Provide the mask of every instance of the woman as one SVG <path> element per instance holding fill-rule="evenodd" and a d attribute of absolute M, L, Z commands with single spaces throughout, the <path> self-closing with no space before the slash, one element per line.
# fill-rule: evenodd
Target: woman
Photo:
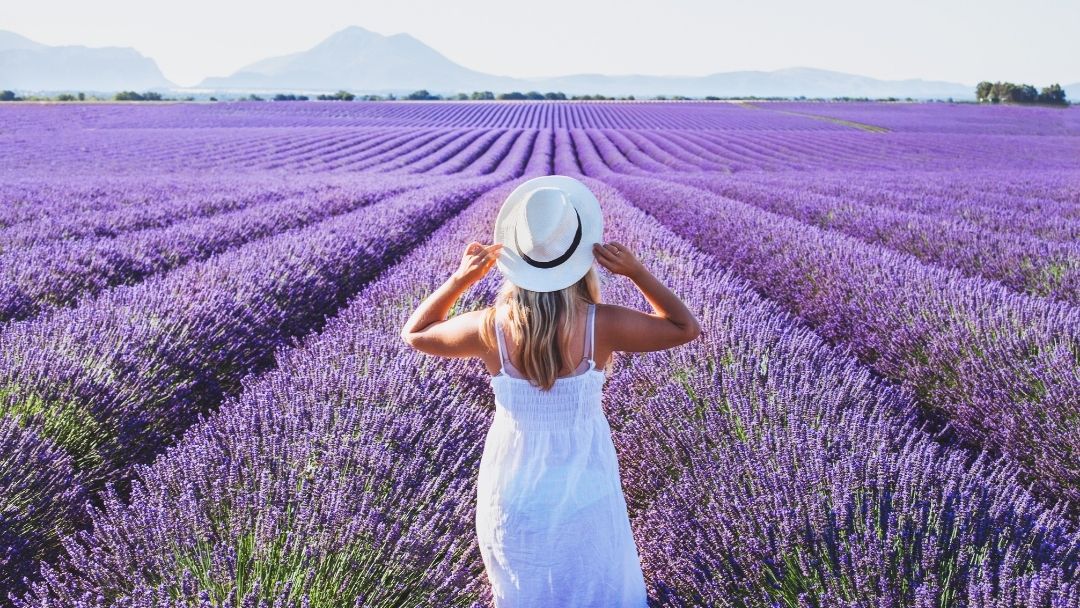
<path fill-rule="evenodd" d="M 493 245 L 469 243 L 458 270 L 418 307 L 401 331 L 402 339 L 419 351 L 445 357 L 480 357 L 491 374 L 496 411 L 487 434 L 479 468 L 475 525 L 480 549 L 497 608 L 554 606 L 579 607 L 646 606 L 646 590 L 622 490 L 610 428 L 601 408 L 601 395 L 609 360 L 615 351 L 641 352 L 661 350 L 687 343 L 700 333 L 698 322 L 681 300 L 655 278 L 626 247 L 616 242 L 601 245 L 602 217 L 598 201 L 584 184 L 567 176 L 544 176 L 524 182 L 507 197 L 497 218 Z M 651 314 L 601 302 L 594 260 L 611 272 L 632 279 L 655 311 Z M 497 263 L 505 279 L 494 306 L 445 318 L 462 293 L 480 279 Z"/>

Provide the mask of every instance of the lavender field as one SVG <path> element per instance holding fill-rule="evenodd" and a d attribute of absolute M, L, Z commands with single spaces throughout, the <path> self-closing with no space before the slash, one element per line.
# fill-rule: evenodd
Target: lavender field
<path fill-rule="evenodd" d="M 455 268 L 467 241 L 488 241 L 500 203 L 517 184 L 541 174 L 573 175 L 590 185 L 604 207 L 606 239 L 625 243 L 696 312 L 702 337 L 665 353 L 618 354 L 604 397 L 652 606 L 1080 608 L 1080 110 L 954 104 L 634 102 L 236 102 L 211 104 L 9 104 L 0 114 L 0 605 L 27 607 L 491 606 L 474 528 L 477 467 L 495 402 L 480 361 L 437 359 L 409 349 L 397 334 L 414 307 Z M 601 270 L 604 301 L 649 309 L 632 283 Z M 491 303 L 502 277 L 494 271 L 463 296 L 460 312 Z"/>

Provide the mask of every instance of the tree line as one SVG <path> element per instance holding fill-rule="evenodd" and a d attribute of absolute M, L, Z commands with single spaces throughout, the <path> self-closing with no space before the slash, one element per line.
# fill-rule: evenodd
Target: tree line
<path fill-rule="evenodd" d="M 425 88 L 399 97 L 392 93 L 384 95 L 372 94 L 359 95 L 343 90 L 327 94 L 308 95 L 289 93 L 279 93 L 266 97 L 251 93 L 245 96 L 229 97 L 223 100 L 258 101 L 306 101 L 310 99 L 335 101 L 457 100 L 636 100 L 635 95 L 619 96 L 606 96 L 601 94 L 567 95 L 562 92 L 514 91 L 497 94 L 491 91 L 477 91 L 447 95 L 432 94 Z M 1053 84 L 1040 90 L 1031 85 L 983 81 L 976 86 L 976 98 L 978 102 L 1003 103 L 1022 103 L 1056 105 L 1068 105 L 1065 92 L 1059 84 Z M 31 95 L 21 96 L 10 90 L 1 90 L 0 102 L 9 101 L 196 101 L 192 95 L 177 98 L 165 97 L 158 92 L 119 91 L 109 98 L 82 93 L 61 93 L 52 97 L 45 95 Z M 681 95 L 638 97 L 644 100 L 673 100 L 677 101 L 746 99 L 753 100 L 808 100 L 806 96 L 788 97 L 768 96 L 764 97 L 752 96 L 723 97 L 717 96 L 691 97 Z M 882 98 L 852 97 L 831 97 L 835 101 L 901 101 L 895 97 Z M 208 101 L 219 101 L 217 96 L 209 96 Z M 953 99 L 949 97 L 948 102 L 953 103 Z M 915 101 L 909 97 L 905 101 Z"/>
<path fill-rule="evenodd" d="M 525 92 L 515 91 L 496 94 L 491 91 L 474 91 L 470 94 L 466 93 L 460 93 L 445 96 L 431 93 L 425 89 L 421 89 L 399 98 L 405 100 L 548 100 L 613 100 L 617 99 L 634 100 L 635 96 L 615 97 L 608 97 L 600 94 L 590 95 L 574 95 L 568 96 L 562 92 L 547 92 L 531 91 Z M 376 95 L 374 100 L 393 100 L 398 99 L 392 93 L 384 97 Z"/>
<path fill-rule="evenodd" d="M 1060 85 L 1056 83 L 1038 90 L 1030 84 L 1016 84 L 1009 82 L 997 82 L 981 81 L 976 87 L 976 99 L 981 102 L 1000 103 L 1020 103 L 1058 105 L 1068 105 L 1065 92 Z"/>
<path fill-rule="evenodd" d="M 310 100 L 351 101 L 355 100 L 370 101 L 418 100 L 569 100 L 635 100 L 633 95 L 623 97 L 605 96 L 600 94 L 568 96 L 561 92 L 553 92 L 541 93 L 533 90 L 525 93 L 516 91 L 496 94 L 490 91 L 475 91 L 470 94 L 462 93 L 447 95 L 432 94 L 426 90 L 419 90 L 399 97 L 392 93 L 384 95 L 372 94 L 357 95 L 344 90 L 340 90 L 334 93 L 311 96 L 302 94 L 286 93 L 279 93 L 266 97 L 253 93 L 232 99 L 247 101 L 305 101 Z M 11 90 L 2 90 L 0 94 L 0 101 L 152 101 L 194 101 L 196 97 L 190 96 L 179 98 L 164 97 L 160 92 L 149 91 L 140 93 L 135 91 L 120 91 L 110 97 L 88 96 L 84 92 L 72 93 L 61 93 L 55 96 L 41 95 L 20 95 Z M 681 96 L 672 96 L 676 100 L 689 100 L 694 98 Z M 218 101 L 217 96 L 210 96 L 208 101 Z M 661 95 L 650 99 L 669 99 Z M 708 97 L 705 99 L 721 99 L 714 97 Z"/>
<path fill-rule="evenodd" d="M 400 97 L 392 93 L 384 95 L 374 94 L 359 95 L 343 90 L 328 94 L 309 95 L 289 93 L 279 93 L 266 97 L 254 93 L 230 99 L 245 101 L 306 101 L 312 99 L 318 100 L 345 101 L 446 100 L 635 100 L 635 96 L 631 95 L 619 97 L 599 94 L 567 95 L 562 92 L 549 92 L 543 93 L 536 91 L 521 92 L 515 91 L 496 94 L 491 91 L 476 91 L 451 95 L 432 94 L 427 90 L 421 89 Z M 115 93 L 112 97 L 88 96 L 84 93 L 62 93 L 51 97 L 47 95 L 27 95 L 21 96 L 10 90 L 2 90 L 0 94 L 0 101 L 146 101 L 194 101 L 195 97 L 189 96 L 178 98 L 164 97 L 161 93 L 150 91 L 140 93 L 135 91 L 122 91 Z M 696 98 L 678 95 L 670 96 L 658 95 L 641 99 L 667 100 L 691 100 Z M 705 100 L 718 100 L 724 98 L 709 96 Z M 210 96 L 208 101 L 219 101 L 218 97 Z"/>
<path fill-rule="evenodd" d="M 320 94 L 314 98 L 318 100 L 331 100 L 352 101 L 356 99 L 364 101 L 427 100 L 566 100 L 591 100 L 616 99 L 635 100 L 634 96 L 620 97 L 606 97 L 600 94 L 592 95 L 568 96 L 561 92 L 553 92 L 541 93 L 537 91 L 531 91 L 524 93 L 518 91 L 496 94 L 491 91 L 475 91 L 470 94 L 460 93 L 453 95 L 445 95 L 433 94 L 424 88 L 399 97 L 391 93 L 384 96 L 376 94 L 356 95 L 344 90 L 340 90 L 333 94 Z M 309 96 L 304 95 L 277 93 L 271 99 L 275 101 L 302 101 L 309 100 Z M 248 100 L 263 101 L 262 97 L 253 94 L 243 98 Z M 691 99 L 687 97 L 673 97 L 673 99 Z M 655 99 L 666 99 L 662 95 Z"/>
<path fill-rule="evenodd" d="M 83 92 L 72 93 L 68 92 L 58 94 L 54 96 L 44 95 L 19 95 L 11 90 L 1 90 L 0 95 L 0 101 L 59 101 L 63 102 L 82 101 L 195 101 L 195 97 L 191 96 L 180 98 L 168 98 L 157 92 L 150 91 L 141 93 L 133 91 L 120 91 L 110 96 L 88 95 Z"/>

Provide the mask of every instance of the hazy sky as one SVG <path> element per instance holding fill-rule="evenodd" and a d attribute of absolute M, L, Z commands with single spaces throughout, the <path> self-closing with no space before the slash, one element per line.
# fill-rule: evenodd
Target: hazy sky
<path fill-rule="evenodd" d="M 387 35 L 406 31 L 467 68 L 495 74 L 526 77 L 577 73 L 699 75 L 722 71 L 809 66 L 889 79 L 918 78 L 974 83 L 984 79 L 1026 82 L 1041 86 L 1057 80 L 1063 84 L 1080 81 L 1080 0 L 763 0 L 740 2 L 720 0 L 536 0 L 528 2 L 509 0 L 295 0 L 288 2 L 270 0 L 3 0 L 0 10 L 0 27 L 49 45 L 129 46 L 156 60 L 166 77 L 182 86 L 192 86 L 206 76 L 224 76 L 257 59 L 307 49 L 337 30 L 353 24 Z"/>

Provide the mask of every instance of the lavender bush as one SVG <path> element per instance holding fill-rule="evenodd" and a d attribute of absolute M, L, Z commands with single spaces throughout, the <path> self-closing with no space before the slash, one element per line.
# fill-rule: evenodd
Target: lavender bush
<path fill-rule="evenodd" d="M 0 415 L 27 423 L 40 420 L 39 431 L 70 454 L 75 466 L 99 488 L 105 481 L 123 478 L 133 464 L 145 462 L 202 413 L 239 389 L 241 378 L 273 364 L 273 349 L 316 328 L 362 285 L 441 223 L 503 178 L 495 177 L 462 181 L 405 194 L 307 228 L 243 246 L 227 254 L 135 286 L 116 289 L 77 308 L 10 326 L 0 337 Z M 24 554 L 30 560 L 48 548 L 37 548 Z"/>
<path fill-rule="evenodd" d="M 1071 307 L 1015 294 L 997 285 L 963 277 L 957 272 L 923 265 L 912 258 L 878 248 L 694 188 L 652 178 L 611 177 L 609 182 L 618 186 L 629 199 L 711 254 L 767 295 L 814 326 L 823 336 L 848 345 L 879 373 L 909 387 L 927 409 L 945 415 L 950 427 L 966 439 L 1005 454 L 1022 466 L 1044 491 L 1075 501 L 1080 497 L 1080 436 L 1075 422 L 1080 414 L 1080 311 Z"/>
<path fill-rule="evenodd" d="M 811 605 L 925 605 L 916 602 L 974 602 L 985 591 L 1020 594 L 1043 605 L 1074 599 L 1080 537 L 1058 510 L 1044 509 L 1014 481 L 1012 469 L 961 449 L 942 447 L 919 428 L 911 396 L 883 385 L 850 356 L 838 353 L 731 274 L 718 274 L 716 262 L 629 205 L 610 187 L 590 181 L 601 198 L 612 237 L 631 245 L 709 320 L 708 341 L 663 353 L 619 357 L 605 395 L 653 595 L 661 605 L 775 603 L 794 596 Z M 475 473 L 492 404 L 486 373 L 476 361 L 438 360 L 405 349 L 394 330 L 455 263 L 464 244 L 482 234 L 512 183 L 479 200 L 355 299 L 321 334 L 280 357 L 278 367 L 249 386 L 151 466 L 140 468 L 130 504 L 109 492 L 91 530 L 65 539 L 66 557 L 17 606 L 149 606 L 203 602 L 231 604 L 482 605 L 490 602 L 473 533 Z M 605 300 L 641 306 L 642 298 L 627 282 L 603 273 Z M 499 277 L 489 276 L 466 294 L 458 308 L 468 310 L 490 303 Z M 703 491 L 715 507 L 669 512 Z M 694 548 L 714 531 L 724 539 Z M 1038 580 L 1023 575 L 1031 567 L 1046 575 Z M 814 561 L 787 558 L 803 553 Z"/>
<path fill-rule="evenodd" d="M 1076 309 L 1080 134 L 1076 111 L 941 104 L 722 103 L 682 102 L 438 103 L 17 104 L 0 109 L 0 309 L 0 533 L 0 601 L 22 606 L 146 606 L 491 605 L 474 534 L 475 471 L 493 404 L 486 371 L 478 362 L 432 358 L 408 350 L 396 333 L 415 305 L 454 267 L 467 240 L 490 240 L 491 221 L 507 192 L 529 176 L 578 175 L 600 196 L 610 238 L 626 243 L 697 312 L 705 331 L 699 339 L 669 352 L 619 355 L 604 398 L 653 606 L 1079 606 L 1080 318 Z M 628 282 L 601 272 L 605 301 L 644 308 L 647 304 Z M 457 311 L 486 306 L 499 286 L 496 272 L 466 293 Z"/>

